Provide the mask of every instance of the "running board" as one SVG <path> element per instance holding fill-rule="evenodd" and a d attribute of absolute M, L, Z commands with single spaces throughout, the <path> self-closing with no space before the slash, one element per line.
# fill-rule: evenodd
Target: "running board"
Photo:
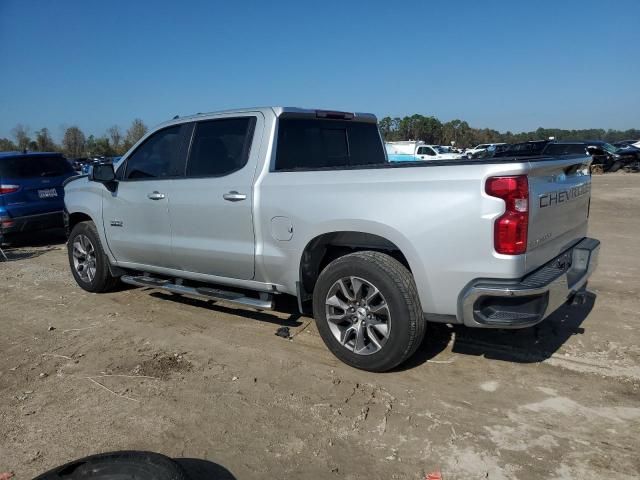
<path fill-rule="evenodd" d="M 273 310 L 273 294 L 259 292 L 260 298 L 248 297 L 241 293 L 209 287 L 189 287 L 171 282 L 172 281 L 146 276 L 139 276 L 125 275 L 119 278 L 122 282 L 136 286 L 156 288 L 178 294 L 194 296 L 200 298 L 211 300 L 221 300 L 257 309 L 262 310 Z"/>

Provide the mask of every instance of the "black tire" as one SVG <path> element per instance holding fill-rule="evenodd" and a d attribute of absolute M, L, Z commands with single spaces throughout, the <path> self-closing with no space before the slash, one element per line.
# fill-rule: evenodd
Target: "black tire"
<path fill-rule="evenodd" d="M 324 342 L 334 355 L 347 364 L 359 369 L 377 372 L 387 371 L 397 366 L 412 356 L 420 345 L 424 337 L 426 325 L 413 276 L 406 267 L 389 255 L 373 251 L 362 251 L 343 256 L 330 263 L 321 273 L 314 288 L 313 303 L 314 317 L 320 334 Z M 378 289 L 386 301 L 390 315 L 389 335 L 380 349 L 374 353 L 364 355 L 355 353 L 340 343 L 332 331 L 327 318 L 326 299 L 331 287 L 341 279 L 353 276 L 368 281 Z"/>
<path fill-rule="evenodd" d="M 623 163 L 619 161 L 617 161 L 613 163 L 607 171 L 608 173 L 612 173 L 617 172 L 621 168 L 623 167 Z"/>
<path fill-rule="evenodd" d="M 58 479 L 77 480 L 83 479 L 102 480 L 109 480 L 115 478 L 121 479 L 154 480 L 189 480 L 181 466 L 166 456 L 150 452 L 122 451 L 95 455 L 74 461 L 38 476 L 33 480 L 54 480 Z"/>
<path fill-rule="evenodd" d="M 75 225 L 72 230 L 67 243 L 68 257 L 71 271 L 78 285 L 85 290 L 94 293 L 100 293 L 112 290 L 119 282 L 118 278 L 111 276 L 109 268 L 109 261 L 105 253 L 95 226 L 93 222 L 89 221 L 84 221 Z M 74 258 L 73 253 L 75 240 L 81 236 L 85 236 L 92 244 L 95 254 L 95 275 L 91 279 L 83 278 L 74 265 Z"/>

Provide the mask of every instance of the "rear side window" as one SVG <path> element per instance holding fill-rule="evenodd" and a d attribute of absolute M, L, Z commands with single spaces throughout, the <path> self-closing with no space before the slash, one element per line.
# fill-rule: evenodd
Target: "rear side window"
<path fill-rule="evenodd" d="M 34 157 L 25 156 L 20 157 L 0 159 L 0 176 L 7 178 L 23 179 L 27 178 L 46 177 L 56 177 L 75 173 L 70 163 L 63 157 Z"/>
<path fill-rule="evenodd" d="M 190 128 L 190 125 L 177 125 L 160 130 L 153 134 L 128 157 L 124 179 L 136 180 L 169 177 L 175 177 L 182 174 L 183 160 L 181 134 L 183 128 Z"/>
<path fill-rule="evenodd" d="M 217 177 L 227 175 L 244 167 L 248 160 L 256 117 L 243 117 L 197 122 L 186 170 L 186 177 Z"/>
<path fill-rule="evenodd" d="M 278 142 L 275 166 L 275 170 L 302 170 L 332 168 L 343 168 L 352 166 L 384 164 L 386 160 L 384 148 L 376 124 L 338 120 L 283 118 L 279 120 Z"/>

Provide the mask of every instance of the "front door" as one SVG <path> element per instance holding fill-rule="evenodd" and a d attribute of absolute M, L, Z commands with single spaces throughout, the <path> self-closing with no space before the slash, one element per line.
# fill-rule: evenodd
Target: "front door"
<path fill-rule="evenodd" d="M 169 214 L 169 192 L 174 179 L 181 176 L 184 166 L 185 147 L 192 124 L 182 124 L 165 128 L 150 135 L 124 162 L 118 170 L 119 181 L 115 192 L 105 191 L 103 195 L 103 220 L 108 246 L 114 257 L 119 262 L 141 266 L 145 265 L 170 268 L 174 265 L 171 247 L 171 228 Z"/>
<path fill-rule="evenodd" d="M 264 125 L 264 119 L 260 113 L 248 113 L 241 116 L 237 115 L 196 122 L 186 167 L 184 178 L 173 182 L 170 192 L 169 210 L 172 227 L 172 242 L 177 268 L 190 272 L 240 279 L 253 279 L 254 273 L 255 239 L 253 225 L 253 183 Z"/>

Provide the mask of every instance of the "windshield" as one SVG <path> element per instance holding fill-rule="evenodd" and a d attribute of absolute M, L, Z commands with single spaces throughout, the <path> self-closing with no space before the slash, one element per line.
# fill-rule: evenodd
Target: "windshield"
<path fill-rule="evenodd" d="M 436 147 L 432 147 L 439 153 L 442 154 L 449 153 L 447 149 L 443 147 L 439 146 L 434 146 Z"/>
<path fill-rule="evenodd" d="M 604 150 L 609 153 L 614 153 L 619 149 L 608 143 L 603 143 L 601 146 L 603 150 Z"/>

